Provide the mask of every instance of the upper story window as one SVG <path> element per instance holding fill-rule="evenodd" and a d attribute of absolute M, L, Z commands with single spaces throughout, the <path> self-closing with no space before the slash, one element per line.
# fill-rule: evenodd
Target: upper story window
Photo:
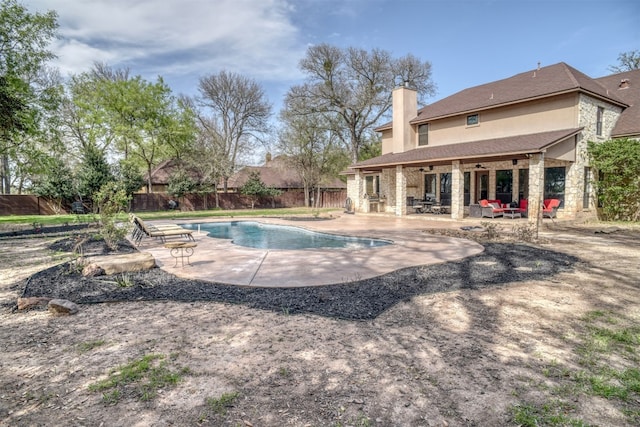
<path fill-rule="evenodd" d="M 466 118 L 466 122 L 467 126 L 474 126 L 479 124 L 479 115 L 477 114 L 471 114 L 473 115 L 468 115 Z"/>
<path fill-rule="evenodd" d="M 604 107 L 597 107 L 596 131 L 596 136 L 602 136 L 603 128 L 603 127 Z"/>
<path fill-rule="evenodd" d="M 418 145 L 421 146 L 428 145 L 428 124 L 423 124 L 418 126 L 418 130 L 419 138 Z"/>

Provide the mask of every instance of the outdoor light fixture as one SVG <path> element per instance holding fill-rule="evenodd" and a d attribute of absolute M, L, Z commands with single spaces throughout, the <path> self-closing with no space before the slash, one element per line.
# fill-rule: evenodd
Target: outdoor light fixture
<path fill-rule="evenodd" d="M 513 165 L 517 165 L 518 164 L 518 160 L 517 159 L 513 159 L 512 162 Z"/>
<path fill-rule="evenodd" d="M 429 165 L 429 169 L 430 171 L 433 170 L 433 165 Z"/>
<path fill-rule="evenodd" d="M 420 167 L 422 168 L 419 168 L 419 171 L 422 172 L 424 171 L 424 168 Z"/>
<path fill-rule="evenodd" d="M 481 164 L 476 164 L 475 167 L 479 169 L 483 167 L 482 166 Z"/>

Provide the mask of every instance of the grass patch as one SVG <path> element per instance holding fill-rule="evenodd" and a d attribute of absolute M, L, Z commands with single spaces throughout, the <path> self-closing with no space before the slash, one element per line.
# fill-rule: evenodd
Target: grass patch
<path fill-rule="evenodd" d="M 171 220 L 223 217 L 268 217 L 272 216 L 276 217 L 304 215 L 312 216 L 316 218 L 328 212 L 338 210 L 335 208 L 320 208 L 322 209 L 300 207 L 302 208 L 255 209 L 228 210 L 216 209 L 197 211 L 169 211 L 147 212 L 136 213 L 136 215 L 145 220 L 164 219 L 173 219 Z M 59 215 L 16 215 L 0 216 L 0 229 L 13 225 L 19 225 L 31 228 L 37 223 L 39 227 L 48 226 L 57 226 L 61 225 L 93 223 L 97 222 L 97 217 L 92 214 L 81 215 L 71 214 L 63 214 Z M 128 222 L 128 213 L 123 213 L 116 216 L 117 221 L 122 222 Z"/>
<path fill-rule="evenodd" d="M 573 408 L 558 400 L 547 402 L 541 405 L 527 404 L 514 405 L 511 409 L 513 421 L 518 425 L 524 427 L 555 426 L 561 426 L 584 427 L 589 426 L 582 421 L 570 417 L 563 413 Z"/>
<path fill-rule="evenodd" d="M 580 319 L 576 329 L 576 344 L 574 350 L 579 368 L 569 367 L 553 361 L 542 367 L 540 372 L 546 379 L 545 383 L 537 383 L 536 388 L 546 394 L 543 398 L 532 401 L 523 400 L 511 407 L 512 422 L 524 426 L 587 426 L 585 422 L 575 417 L 575 407 L 573 403 L 592 396 L 606 399 L 624 415 L 631 424 L 640 421 L 640 369 L 638 365 L 640 358 L 640 326 L 617 314 L 598 310 L 590 312 Z"/>
<path fill-rule="evenodd" d="M 141 401 L 147 401 L 153 399 L 157 394 L 158 390 L 175 385 L 181 380 L 181 375 L 189 371 L 182 369 L 178 371 L 173 371 L 167 367 L 164 355 L 150 354 L 119 367 L 111 371 L 108 378 L 89 385 L 89 390 L 93 392 L 103 392 L 103 402 L 110 404 L 116 404 L 124 396 L 129 394 Z"/>
<path fill-rule="evenodd" d="M 85 342 L 78 344 L 78 350 L 80 353 L 84 353 L 88 352 L 105 344 L 105 340 L 96 340 L 92 341 Z"/>
<path fill-rule="evenodd" d="M 239 392 L 232 392 L 228 393 L 224 393 L 218 398 L 206 398 L 206 404 L 207 408 L 217 415 L 225 415 L 228 408 L 233 406 L 233 403 L 237 400 L 239 396 Z"/>
<path fill-rule="evenodd" d="M 216 398 L 209 397 L 205 399 L 206 410 L 201 413 L 198 420 L 198 423 L 203 423 L 209 420 L 209 418 L 213 416 L 222 417 L 226 415 L 227 409 L 233 406 L 235 401 L 240 397 L 239 392 L 231 392 L 229 393 L 223 393 L 220 397 Z"/>

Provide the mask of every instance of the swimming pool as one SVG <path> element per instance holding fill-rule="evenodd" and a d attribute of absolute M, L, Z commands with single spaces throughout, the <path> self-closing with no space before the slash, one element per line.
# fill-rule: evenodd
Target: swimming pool
<path fill-rule="evenodd" d="M 311 231 L 297 227 L 267 224 L 250 221 L 223 222 L 194 224 L 181 224 L 182 227 L 207 233 L 210 238 L 231 239 L 234 244 L 241 246 L 262 249 L 309 249 L 332 248 L 344 248 L 357 249 L 377 247 L 389 245 L 390 241 L 380 239 L 362 238 L 329 234 Z"/>

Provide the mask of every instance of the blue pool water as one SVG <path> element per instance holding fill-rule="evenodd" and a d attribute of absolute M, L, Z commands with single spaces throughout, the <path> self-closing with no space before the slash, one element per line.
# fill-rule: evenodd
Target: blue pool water
<path fill-rule="evenodd" d="M 182 227 L 207 233 L 209 237 L 225 239 L 231 239 L 233 243 L 240 246 L 263 249 L 307 249 L 330 248 L 352 248 L 357 249 L 384 246 L 392 243 L 385 240 L 344 236 L 315 232 L 296 227 L 275 225 L 246 221 L 225 222 L 194 224 L 182 224 Z"/>

